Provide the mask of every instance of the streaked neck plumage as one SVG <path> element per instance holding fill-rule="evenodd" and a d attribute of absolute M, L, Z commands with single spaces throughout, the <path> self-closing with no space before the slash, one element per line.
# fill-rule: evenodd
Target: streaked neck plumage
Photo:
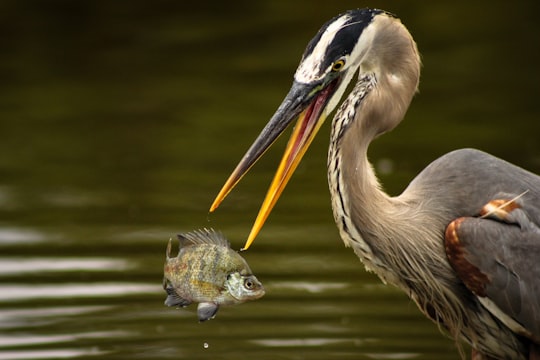
<path fill-rule="evenodd" d="M 334 216 L 346 245 L 352 246 L 370 270 L 375 270 L 384 281 L 388 281 L 402 287 L 398 279 L 392 279 L 392 273 L 383 270 L 388 266 L 382 258 L 386 252 L 376 248 L 390 235 L 391 224 L 397 220 L 406 218 L 398 214 L 407 210 L 402 199 L 390 197 L 382 191 L 374 172 L 367 158 L 367 150 L 370 143 L 375 137 L 394 128 L 402 119 L 417 88 L 420 74 L 420 61 L 416 45 L 409 33 L 399 20 L 386 15 L 380 15 L 365 29 L 360 42 L 363 48 L 358 65 L 358 81 L 351 93 L 339 108 L 333 120 L 331 140 L 328 161 L 329 181 L 333 196 Z"/>
<path fill-rule="evenodd" d="M 417 89 L 420 71 L 420 60 L 416 46 L 409 33 L 399 20 L 385 15 L 376 17 L 361 36 L 366 36 L 365 50 L 359 64 L 359 75 L 356 85 L 337 111 L 333 121 L 328 160 L 328 179 L 331 192 L 334 216 L 342 238 L 346 245 L 352 247 L 369 271 L 373 271 L 385 282 L 393 284 L 405 290 L 418 305 L 422 311 L 435 320 L 453 324 L 452 329 L 462 329 L 463 308 L 453 308 L 451 304 L 460 304 L 450 289 L 455 289 L 458 281 L 451 270 L 445 256 L 442 240 L 444 216 L 428 201 L 422 199 L 417 191 L 406 191 L 398 197 L 390 197 L 382 190 L 367 156 L 368 146 L 375 137 L 394 128 L 402 119 Z M 424 226 L 427 221 L 432 226 Z"/>

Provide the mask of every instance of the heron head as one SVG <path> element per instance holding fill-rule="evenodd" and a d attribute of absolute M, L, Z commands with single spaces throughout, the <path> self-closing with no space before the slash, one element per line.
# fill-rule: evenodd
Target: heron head
<path fill-rule="evenodd" d="M 246 153 L 229 178 L 212 204 L 210 211 L 214 211 L 225 197 L 251 167 L 295 118 L 297 121 L 282 159 L 244 248 L 248 248 L 258 233 L 290 178 L 325 119 L 337 106 L 353 76 L 360 66 L 370 42 L 363 33 L 376 17 L 382 14 L 389 16 L 385 11 L 373 9 L 356 9 L 339 15 L 325 23 L 313 39 L 309 42 L 296 71 L 291 89 L 275 113 Z"/>

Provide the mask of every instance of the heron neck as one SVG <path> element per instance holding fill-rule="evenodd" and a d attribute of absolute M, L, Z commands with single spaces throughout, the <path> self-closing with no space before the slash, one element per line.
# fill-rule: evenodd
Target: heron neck
<path fill-rule="evenodd" d="M 403 195 L 393 198 L 383 191 L 374 170 L 367 157 L 368 142 L 358 142 L 358 138 L 348 139 L 346 133 L 341 144 L 331 145 L 328 172 L 334 217 L 345 245 L 353 248 L 368 270 L 375 272 L 385 283 L 390 283 L 408 291 L 419 281 L 418 276 L 428 264 L 421 262 L 425 259 L 414 255 L 420 253 L 444 263 L 444 251 L 441 247 L 440 235 L 424 225 L 432 220 L 421 215 L 430 216 L 429 212 L 423 213 L 422 202 L 413 196 Z M 422 239 L 422 242 L 415 242 L 414 239 Z M 435 224 L 439 219 L 432 219 Z"/>
<path fill-rule="evenodd" d="M 384 192 L 367 155 L 370 142 L 377 134 L 366 130 L 366 124 L 375 119 L 366 117 L 373 113 L 364 107 L 368 102 L 367 96 L 353 115 L 355 119 L 345 128 L 340 129 L 337 125 L 346 109 L 337 113 L 334 119 L 328 162 L 328 177 L 331 194 L 334 217 L 344 243 L 353 248 L 368 270 L 375 272 L 385 282 L 394 284 L 410 293 L 412 288 L 419 289 L 426 284 L 425 279 L 419 278 L 418 274 L 445 274 L 447 263 L 441 238 L 445 223 L 444 214 L 436 209 L 430 199 L 421 198 L 422 189 L 407 191 L 396 197 L 392 197 Z"/>
<path fill-rule="evenodd" d="M 409 269 L 411 278 L 418 269 L 407 262 L 409 257 L 403 254 L 416 254 L 419 244 L 409 240 L 423 237 L 427 241 L 419 246 L 426 246 L 426 252 L 430 253 L 439 251 L 438 235 L 425 228 L 417 215 L 422 213 L 422 202 L 415 198 L 413 194 L 391 197 L 383 191 L 367 155 L 369 143 L 382 132 L 380 128 L 375 130 L 370 124 L 380 120 L 380 115 L 386 113 L 375 107 L 382 101 L 373 102 L 380 95 L 375 83 L 362 78 L 345 101 L 334 119 L 328 162 L 328 177 L 332 198 L 334 216 L 342 238 L 346 245 L 352 247 L 368 269 L 374 271 L 386 282 L 392 283 L 402 288 L 407 288 L 402 276 L 396 276 Z M 395 118 L 385 123 L 394 123 L 403 116 L 403 112 L 392 114 Z M 351 103 L 352 99 L 359 98 L 361 102 Z"/>
<path fill-rule="evenodd" d="M 379 266 L 378 261 L 375 256 L 376 238 L 381 228 L 385 227 L 389 221 L 386 217 L 377 217 L 383 210 L 394 206 L 390 197 L 382 191 L 373 169 L 367 158 L 367 150 L 368 144 L 362 142 L 360 137 L 360 143 L 354 141 L 354 146 L 348 146 L 348 141 L 343 138 L 333 138 L 337 135 L 333 130 L 328 160 L 328 178 L 332 201 L 333 214 L 341 236 L 346 246 L 352 247 L 368 269 L 374 272 Z"/>

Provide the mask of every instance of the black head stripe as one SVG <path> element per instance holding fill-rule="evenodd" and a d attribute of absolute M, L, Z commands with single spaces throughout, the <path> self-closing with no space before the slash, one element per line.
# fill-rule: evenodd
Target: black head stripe
<path fill-rule="evenodd" d="M 335 17 L 324 24 L 317 34 L 309 43 L 303 55 L 303 59 L 310 55 L 326 30 L 330 25 L 338 19 L 347 15 L 348 19 L 337 33 L 333 41 L 328 47 L 326 51 L 325 61 L 328 64 L 323 64 L 323 68 L 329 67 L 331 63 L 340 57 L 351 53 L 361 34 L 364 28 L 372 22 L 374 16 L 383 13 L 383 10 L 363 8 L 348 11 Z"/>
<path fill-rule="evenodd" d="M 309 42 L 303 54 L 302 59 L 302 60 L 309 56 L 313 51 L 315 47 L 320 40 L 323 34 L 329 26 L 331 24 L 339 18 L 343 16 L 345 14 L 340 14 L 325 23 L 320 29 L 317 33 Z"/>

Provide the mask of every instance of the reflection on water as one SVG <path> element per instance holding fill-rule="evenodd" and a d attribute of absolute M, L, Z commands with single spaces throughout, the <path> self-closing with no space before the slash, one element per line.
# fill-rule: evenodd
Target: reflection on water
<path fill-rule="evenodd" d="M 68 348 L 57 348 L 53 350 L 33 350 L 11 351 L 0 351 L 0 359 L 11 360 L 36 359 L 62 359 L 77 358 L 90 355 L 90 356 L 103 355 L 107 353 L 101 352 L 91 348 L 90 349 Z"/>
<path fill-rule="evenodd" d="M 454 343 L 421 315 L 408 297 L 365 272 L 355 255 L 343 246 L 333 222 L 325 174 L 328 125 L 312 146 L 253 247 L 243 255 L 266 288 L 266 296 L 255 302 L 221 309 L 219 318 L 199 325 L 193 307 L 174 309 L 164 306 L 165 294 L 160 284 L 167 240 L 178 233 L 209 226 L 223 231 L 236 250 L 242 246 L 276 166 L 281 150 L 270 150 L 215 214 L 208 215 L 208 207 L 216 192 L 287 91 L 304 46 L 324 21 L 345 9 L 374 4 L 350 1 L 320 3 L 267 1 L 228 3 L 180 2 L 157 6 L 141 3 L 59 1 L 46 4 L 8 0 L 1 4 L 3 42 L 0 61 L 0 294 L 0 359 L 106 358 L 111 359 L 457 359 Z M 508 7 L 506 3 L 436 2 L 381 2 L 375 5 L 398 14 L 417 38 L 424 62 L 421 92 L 414 100 L 406 121 L 398 129 L 374 142 L 370 155 L 388 192 L 399 193 L 419 170 L 444 152 L 464 145 L 481 148 L 537 172 L 540 168 L 538 88 L 538 12 L 523 6 Z M 501 77 L 501 68 L 512 72 Z M 508 19 L 520 19 L 510 27 Z M 283 139 L 275 145 L 283 150 Z"/>
<path fill-rule="evenodd" d="M 21 274 L 46 271 L 104 271 L 113 269 L 116 270 L 125 270 L 129 267 L 127 261 L 123 260 L 118 260 L 99 258 L 90 259 L 86 258 L 61 258 L 47 257 L 46 259 L 36 258 L 19 258 L 15 257 L 11 258 L 4 258 L 0 257 L 0 276 L 11 274 Z"/>
<path fill-rule="evenodd" d="M 128 271 L 135 266 L 124 259 L 54 257 L 34 258 L 14 257 L 12 258 L 0 258 L 0 278 L 9 278 L 11 282 L 0 283 L 0 303 L 9 304 L 0 310 L 0 359 L 45 359 L 72 358 L 86 356 L 104 356 L 112 351 L 99 349 L 95 344 L 99 342 L 130 338 L 139 333 L 126 329 L 113 329 L 109 326 L 102 330 L 81 324 L 72 331 L 64 325 L 73 321 L 86 322 L 88 318 L 94 318 L 117 312 L 118 307 L 113 305 L 57 306 L 53 301 L 60 301 L 68 299 L 69 303 L 87 302 L 96 299 L 116 298 L 120 300 L 128 297 L 155 294 L 163 290 L 158 283 L 112 282 L 90 282 L 80 281 L 74 284 L 60 280 L 68 273 L 88 274 L 94 272 L 117 272 Z M 51 283 L 38 282 L 29 284 L 27 276 L 33 283 L 40 277 L 50 277 Z M 22 307 L 26 303 L 30 307 Z"/>
<path fill-rule="evenodd" d="M 161 289 L 161 286 L 141 284 L 115 283 L 102 283 L 98 284 L 59 284 L 39 285 L 4 285 L 0 286 L 0 301 L 27 300 L 38 300 L 59 298 L 92 297 L 127 296 L 134 294 L 149 293 L 155 293 Z"/>
<path fill-rule="evenodd" d="M 0 245 L 7 244 L 13 244 L 30 243 L 39 242 L 44 240 L 44 236 L 38 232 L 27 229 L 7 228 L 0 228 Z"/>
<path fill-rule="evenodd" d="M 0 347 L 5 346 L 9 346 L 13 347 L 55 343 L 62 343 L 66 342 L 69 343 L 84 339 L 96 339 L 120 337 L 128 337 L 130 334 L 126 332 L 93 332 L 91 333 L 63 334 L 63 335 L 35 336 L 24 336 L 24 338 L 19 336 L 0 336 Z"/>
<path fill-rule="evenodd" d="M 109 310 L 112 306 L 66 306 L 64 307 L 48 307 L 35 309 L 21 308 L 13 308 L 6 310 L 0 310 L 0 318 L 2 318 L 2 322 L 0 324 L 0 329 L 6 329 L 27 326 L 36 326 L 58 321 L 57 319 L 67 316 L 78 316 L 92 314 L 100 311 Z"/>
<path fill-rule="evenodd" d="M 269 286 L 286 292 L 301 290 L 306 291 L 310 293 L 316 293 L 334 291 L 338 291 L 347 287 L 349 285 L 346 283 L 338 283 L 334 282 L 330 283 L 324 283 L 318 282 L 314 283 L 299 281 L 292 281 L 288 282 L 272 282 Z"/>
<path fill-rule="evenodd" d="M 331 345 L 345 343 L 351 343 L 356 346 L 360 344 L 362 341 L 356 338 L 342 339 L 320 338 L 312 338 L 310 339 L 269 339 L 251 340 L 255 344 L 267 347 L 309 347 Z"/>

